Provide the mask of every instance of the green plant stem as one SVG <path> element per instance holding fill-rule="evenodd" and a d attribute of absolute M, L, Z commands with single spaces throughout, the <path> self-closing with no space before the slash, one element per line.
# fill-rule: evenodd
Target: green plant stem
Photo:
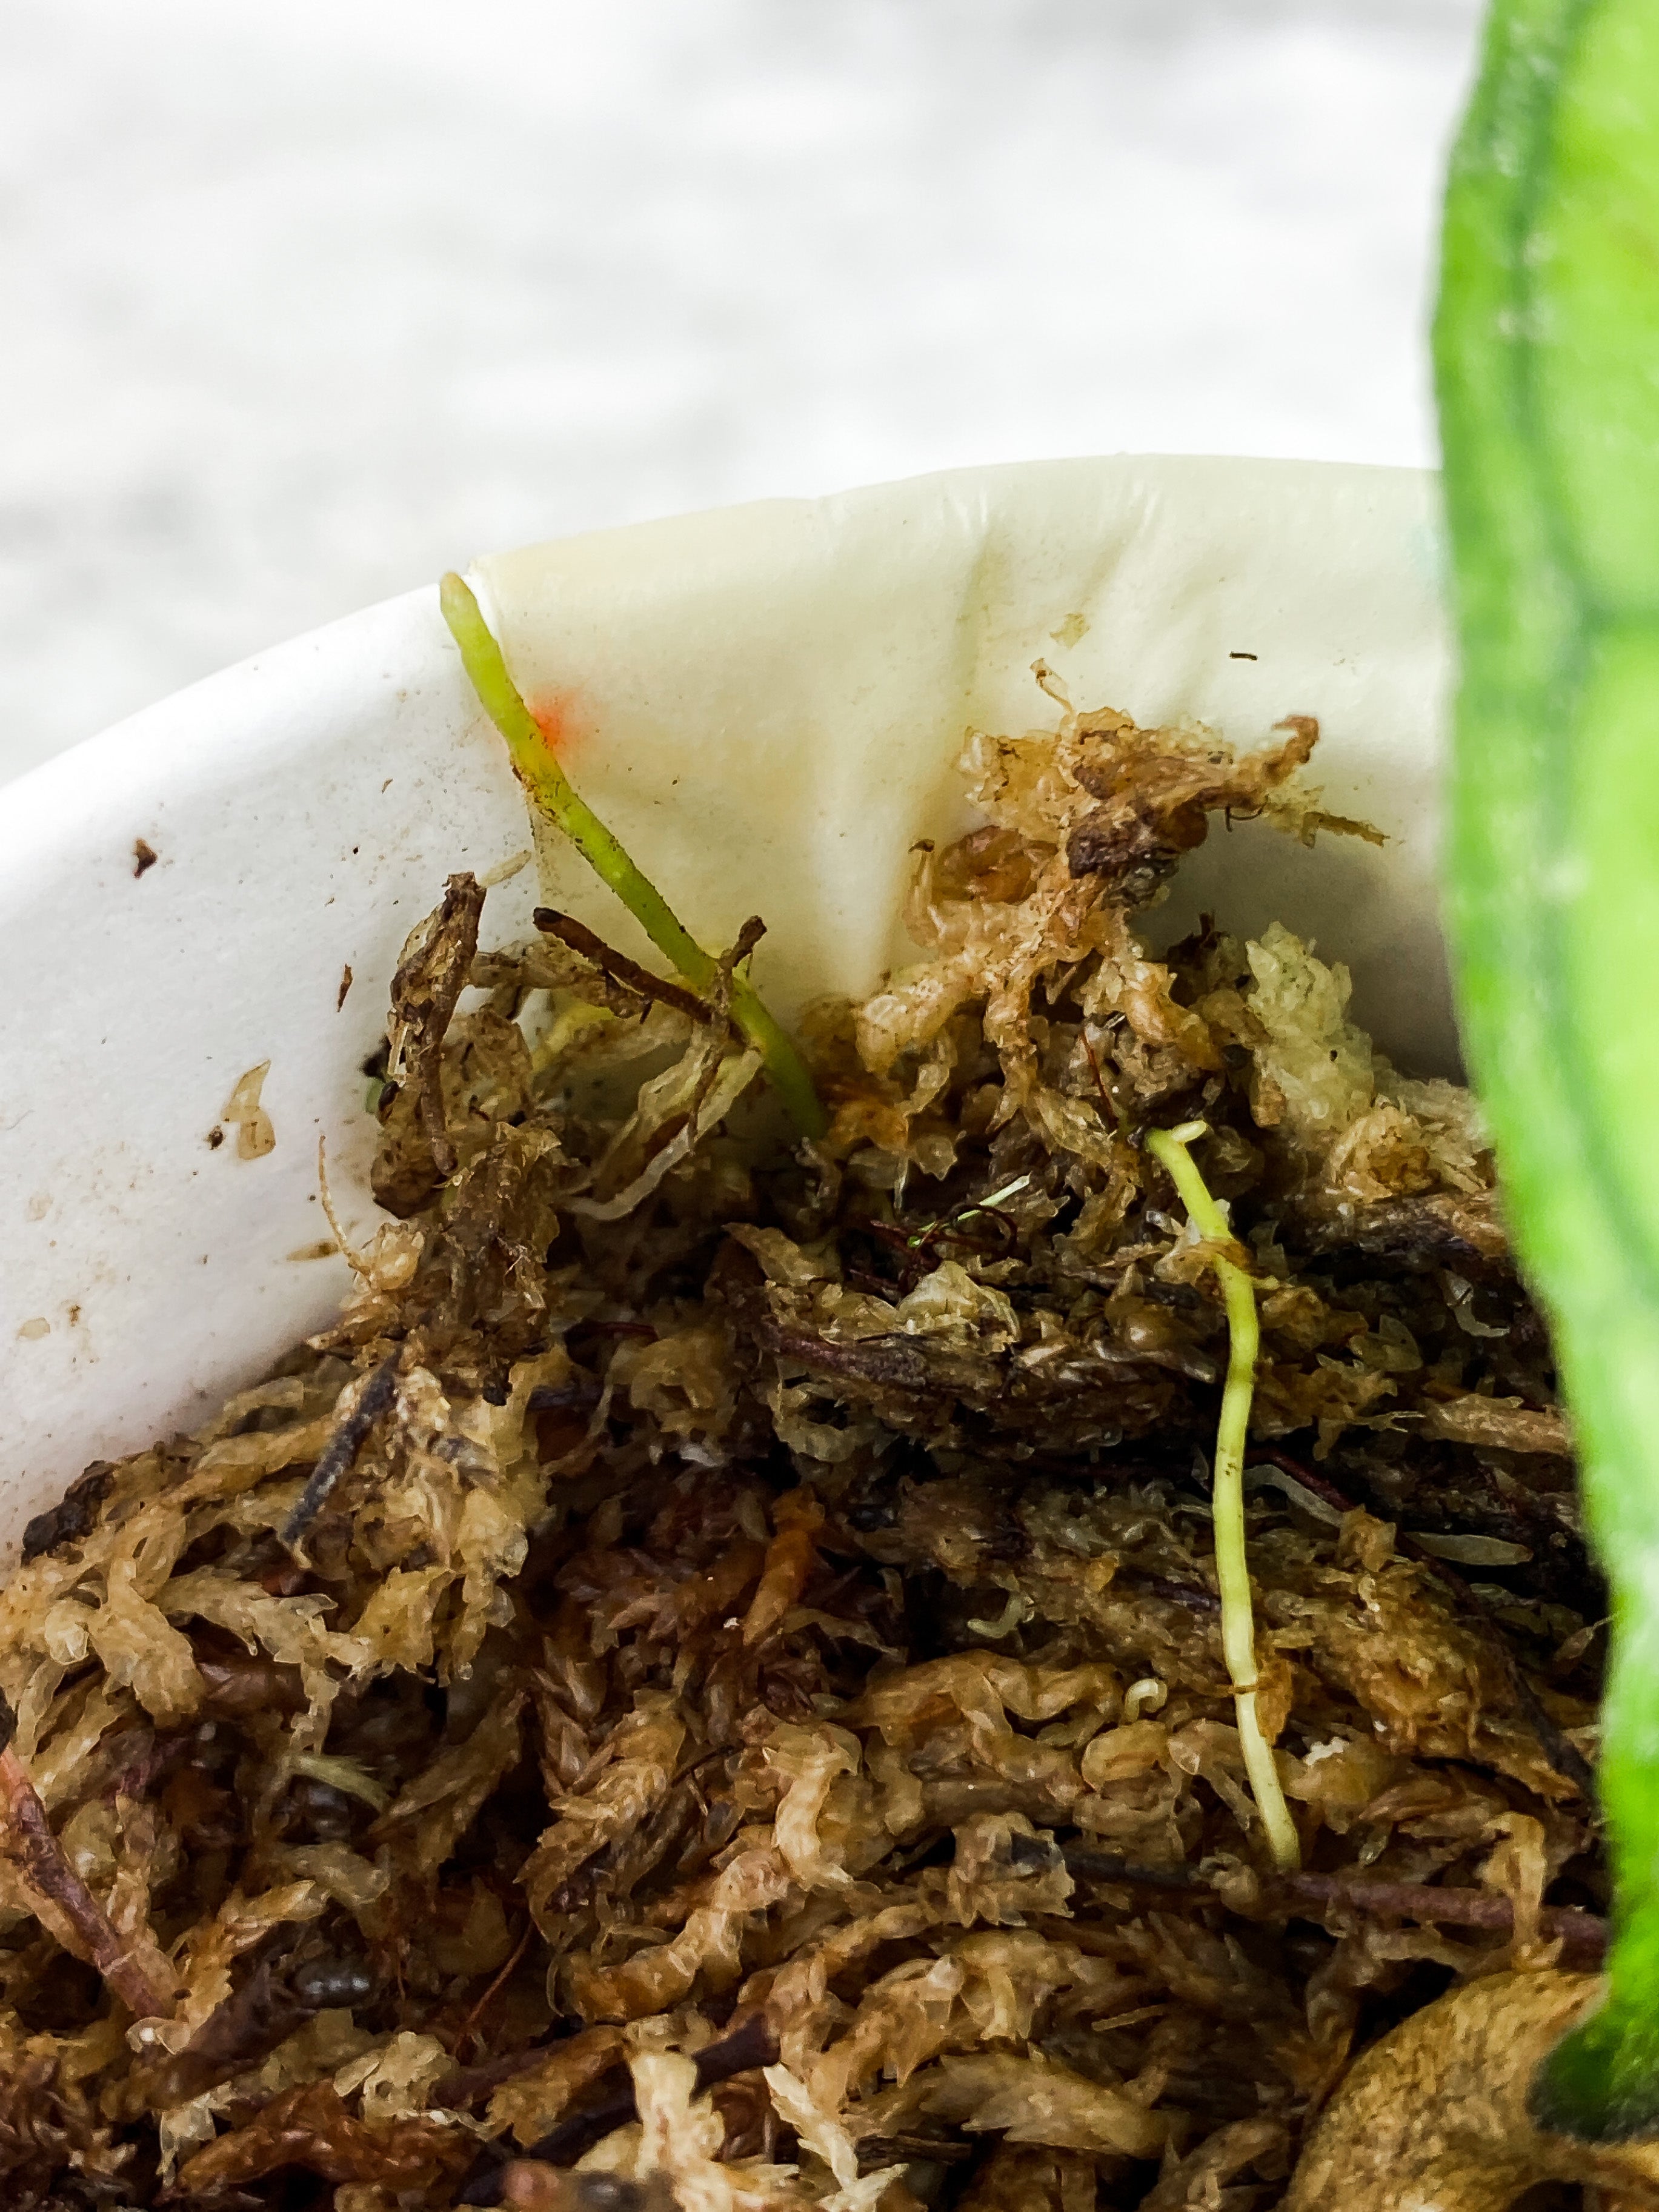
<path fill-rule="evenodd" d="M 1248 1566 L 1242 1478 L 1261 1334 L 1255 1292 L 1248 1274 L 1218 1253 L 1212 1261 L 1222 1289 L 1229 1329 L 1229 1361 L 1216 1439 L 1212 1500 L 1214 1556 L 1220 1595 L 1223 1649 L 1234 1690 L 1237 1717 L 1246 1770 L 1277 1871 L 1290 1873 L 1300 1868 L 1300 1843 L 1285 1798 L 1273 1750 L 1262 1730 L 1257 1711 L 1258 1674 L 1252 1596 Z M 1172 1180 L 1192 1221 L 1205 1239 L 1224 1244 L 1232 1234 L 1187 1146 L 1207 1129 L 1202 1121 L 1147 1133 L 1144 1142 Z"/>
<path fill-rule="evenodd" d="M 713 995 L 720 984 L 720 963 L 691 937 L 665 900 L 597 815 L 577 794 L 514 683 L 497 641 L 489 629 L 471 590 L 459 575 L 450 571 L 440 581 L 441 608 L 478 698 L 507 744 L 512 767 L 537 809 L 562 830 L 686 981 L 702 996 Z M 736 1028 L 761 1056 L 767 1074 L 798 1128 L 808 1138 L 823 1137 L 830 1123 L 800 1054 L 744 976 L 732 975 L 729 1008 Z"/>

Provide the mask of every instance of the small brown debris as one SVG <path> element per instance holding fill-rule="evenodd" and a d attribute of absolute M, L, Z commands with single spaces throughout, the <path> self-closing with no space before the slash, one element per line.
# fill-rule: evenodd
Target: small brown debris
<path fill-rule="evenodd" d="M 399 1218 L 406 1218 L 428 1201 L 458 1164 L 445 1114 L 441 1072 L 444 1037 L 475 957 L 485 890 L 470 872 L 450 877 L 441 904 L 412 933 L 392 981 L 388 1080 L 376 1109 L 387 1132 L 370 1176 L 376 1201 Z"/>
<path fill-rule="evenodd" d="M 514 853 L 487 872 L 480 879 L 486 890 L 496 888 L 513 879 L 531 864 L 534 857 L 533 848 L 526 847 Z"/>
<path fill-rule="evenodd" d="M 353 971 L 349 963 L 344 963 L 343 967 L 341 978 L 337 994 L 337 1012 L 343 1008 L 353 981 Z"/>
<path fill-rule="evenodd" d="M 222 1121 L 238 1127 L 237 1156 L 245 1161 L 262 1158 L 274 1149 L 276 1139 L 274 1127 L 261 1103 L 262 1085 L 270 1066 L 269 1059 L 247 1070 L 238 1080 L 222 1113 Z"/>
<path fill-rule="evenodd" d="M 112 1470 L 107 1462 L 94 1462 L 70 1485 L 58 1504 L 33 1517 L 25 1526 L 21 1554 L 25 1564 L 87 1534 L 94 1524 L 97 1509 L 110 1489 Z"/>
<path fill-rule="evenodd" d="M 135 839 L 133 848 L 134 860 L 133 874 L 136 878 L 140 878 L 158 861 L 159 854 L 143 836 Z"/>
<path fill-rule="evenodd" d="M 216 1124 L 207 1135 L 206 1141 L 210 1149 L 217 1150 L 223 1145 L 225 1133 L 222 1125 Z"/>

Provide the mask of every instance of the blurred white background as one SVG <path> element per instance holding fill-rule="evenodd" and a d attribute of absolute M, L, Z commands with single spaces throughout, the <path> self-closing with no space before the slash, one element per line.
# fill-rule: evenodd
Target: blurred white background
<path fill-rule="evenodd" d="M 0 245 L 6 327 L 0 374 L 0 775 L 11 774 L 197 676 L 496 546 L 736 498 L 819 491 L 957 463 L 1121 449 L 1248 453 L 1425 464 L 1435 456 L 1424 340 L 1443 152 L 1474 63 L 1476 0 L 0 0 Z"/>

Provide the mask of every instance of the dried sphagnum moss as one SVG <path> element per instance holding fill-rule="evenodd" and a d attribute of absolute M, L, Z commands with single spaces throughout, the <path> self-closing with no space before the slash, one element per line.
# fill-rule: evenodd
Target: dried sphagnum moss
<path fill-rule="evenodd" d="M 753 1055 L 556 937 L 477 952 L 479 890 L 459 878 L 398 969 L 376 1191 L 390 1208 L 339 1321 L 199 1434 L 90 1473 L 0 1599 L 0 1684 L 17 1716 L 11 1764 L 43 1802 L 63 1858 L 150 1979 L 160 2009 L 136 2024 L 88 1966 L 86 1933 L 17 1868 L 2 1869 L 0 2169 L 9 2204 L 441 2207 L 459 2201 L 622 2208 L 1267 2206 L 1281 2195 L 1303 2130 L 1375 2030 L 1452 1981 L 1594 1953 L 1601 1883 L 1579 1763 L 1593 1716 L 1596 1589 L 1581 1548 L 1546 1338 L 1508 1263 L 1480 1128 L 1463 1092 L 1396 1076 L 1347 1018 L 1347 978 L 1281 928 L 1246 946 L 1209 927 L 1156 960 L 1133 922 L 1217 812 L 1269 813 L 1301 835 L 1334 826 L 1295 781 L 1317 733 L 1301 720 L 1243 760 L 1209 737 L 1063 710 L 1058 730 L 972 743 L 965 763 L 985 826 L 921 861 L 909 917 L 921 959 L 815 1038 L 831 1135 L 791 1155 L 747 1102 Z M 1261 1706 L 1304 1834 L 1302 1887 L 1275 1886 L 1242 1781 L 1209 1557 L 1205 1468 L 1226 1339 L 1209 1267 L 1137 1131 L 1202 1116 L 1201 1163 L 1258 1275 L 1263 1334 L 1249 1540 L 1263 1641 Z M 1513 1565 L 1475 1596 L 1403 1549 L 1395 1529 L 1479 1536 Z"/>

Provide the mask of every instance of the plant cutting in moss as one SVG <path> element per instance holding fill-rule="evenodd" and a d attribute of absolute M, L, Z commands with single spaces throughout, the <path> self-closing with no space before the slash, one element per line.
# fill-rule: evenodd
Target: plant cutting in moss
<path fill-rule="evenodd" d="M 1468 1054 L 1492 1121 L 1517 1253 L 1549 1309 L 1578 1437 L 1588 1518 L 1613 1588 L 1613 1637 L 1598 1779 L 1617 1883 L 1607 2001 L 1559 2043 L 1536 2077 L 1533 2111 L 1545 2126 L 1604 2141 L 1659 2133 L 1659 13 L 1648 0 L 1498 0 L 1489 22 L 1483 71 L 1454 158 L 1446 210 L 1436 354 L 1462 667 L 1451 800 L 1449 913 Z"/>
<path fill-rule="evenodd" d="M 498 643 L 487 625 L 474 594 L 460 576 L 450 571 L 440 580 L 441 607 L 477 696 L 507 744 L 513 768 L 538 811 L 562 830 L 690 987 L 704 997 L 716 993 L 722 981 L 720 962 L 693 939 L 660 894 L 603 823 L 577 794 L 514 683 Z M 730 1013 L 735 1027 L 760 1055 L 768 1076 L 801 1134 L 815 1139 L 825 1133 L 829 1121 L 803 1059 L 744 975 L 734 971 L 730 978 Z"/>
<path fill-rule="evenodd" d="M 1243 1476 L 1261 1334 L 1255 1291 L 1247 1272 L 1218 1250 L 1212 1262 L 1222 1289 L 1229 1328 L 1229 1359 L 1217 1432 L 1212 1497 L 1214 1556 L 1221 1605 L 1221 1633 L 1246 1771 L 1274 1863 L 1279 1873 L 1294 1872 L 1300 1865 L 1300 1843 L 1282 1790 L 1273 1750 L 1261 1725 L 1257 1707 L 1259 1685 L 1252 1596 L 1247 1560 Z M 1231 1231 L 1188 1147 L 1209 1132 L 1204 1121 L 1194 1121 L 1172 1129 L 1148 1131 L 1143 1142 L 1172 1180 L 1194 1225 L 1203 1237 L 1219 1246 L 1231 1241 Z"/>

